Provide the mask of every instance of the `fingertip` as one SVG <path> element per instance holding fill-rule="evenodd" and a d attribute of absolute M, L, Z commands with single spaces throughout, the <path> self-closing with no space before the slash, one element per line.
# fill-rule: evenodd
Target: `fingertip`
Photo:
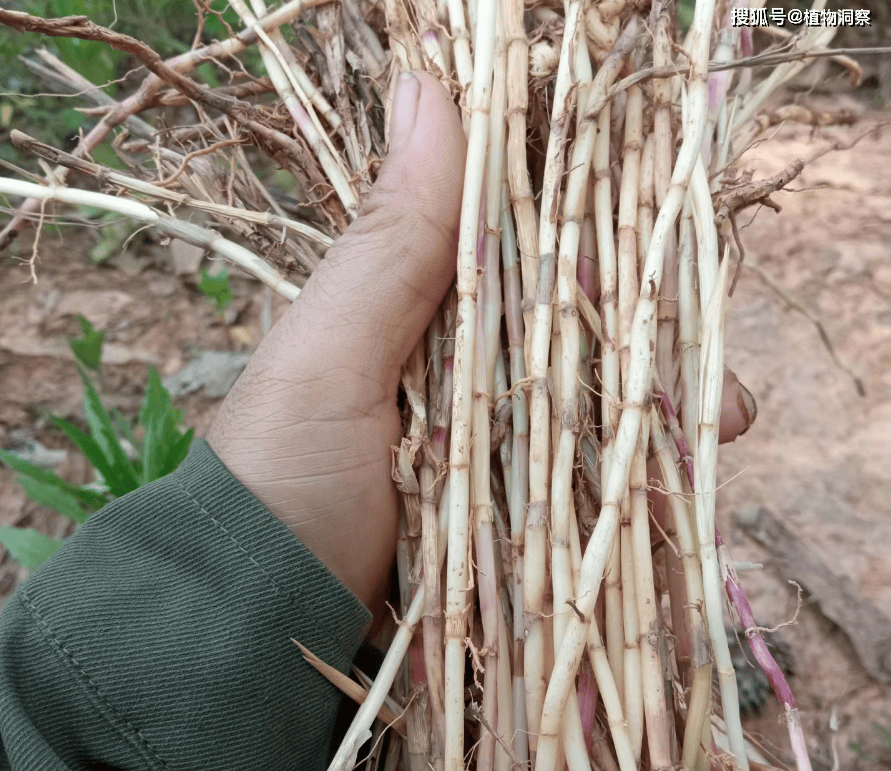
<path fill-rule="evenodd" d="M 751 392 L 740 383 L 735 373 L 730 368 L 725 368 L 722 398 L 722 404 L 719 437 L 719 442 L 723 443 L 732 442 L 738 437 L 746 433 L 754 422 L 757 415 L 757 404 Z"/>

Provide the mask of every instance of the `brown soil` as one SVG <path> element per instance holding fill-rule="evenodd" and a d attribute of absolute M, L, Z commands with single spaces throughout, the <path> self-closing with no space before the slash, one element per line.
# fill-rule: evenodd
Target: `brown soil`
<path fill-rule="evenodd" d="M 817 560 L 886 618 L 891 618 L 891 303 L 891 169 L 883 161 L 891 151 L 891 130 L 862 139 L 853 149 L 829 154 L 806 168 L 790 191 L 773 196 L 783 212 L 753 209 L 739 219 L 747 254 L 823 322 L 839 356 L 863 381 L 867 395 L 860 398 L 849 376 L 832 362 L 812 322 L 790 308 L 751 271 L 744 271 L 728 312 L 726 360 L 757 398 L 759 417 L 748 434 L 722 451 L 718 516 L 734 559 L 765 563 L 764 570 L 741 574 L 759 623 L 771 627 L 794 617 L 797 591 L 786 581 L 797 576 L 772 569 L 772 554 L 746 536 L 736 524 L 736 515 L 762 505 L 791 529 L 806 552 Z M 832 744 L 837 748 L 841 769 L 890 768 L 891 758 L 891 689 L 868 676 L 847 636 L 866 630 L 842 630 L 820 614 L 820 597 L 806 593 L 798 622 L 776 633 L 792 648 L 797 676 L 791 679 L 816 765 L 832 766 Z M 810 128 L 786 126 L 746 156 L 756 178 L 774 175 L 795 158 L 809 158 L 835 138 L 847 143 L 865 129 L 863 124 L 811 136 Z M 781 747 L 789 746 L 775 709 L 749 724 Z M 870 116 L 869 121 L 887 120 L 887 116 Z"/>
<path fill-rule="evenodd" d="M 736 522 L 737 513 L 762 505 L 788 525 L 809 552 L 885 616 L 891 617 L 891 248 L 891 130 L 863 139 L 854 149 L 828 155 L 807 168 L 790 192 L 775 195 L 783 213 L 750 210 L 739 218 L 748 252 L 787 290 L 821 317 L 840 357 L 865 381 L 866 397 L 859 397 L 849 377 L 832 362 L 811 323 L 786 305 L 752 271 L 744 271 L 729 310 L 727 360 L 759 401 L 759 418 L 748 435 L 723 450 L 718 520 L 734 559 L 765 563 L 763 570 L 741 574 L 759 622 L 769 627 L 793 618 L 797 593 L 772 564 L 771 553 L 745 535 Z M 250 350 L 260 337 L 265 292 L 254 280 L 233 278 L 234 306 L 223 323 L 195 288 L 194 274 L 176 276 L 164 246 L 136 239 L 124 256 L 97 268 L 84 255 L 95 240 L 91 232 L 66 230 L 64 239 L 43 238 L 36 286 L 26 282 L 28 270 L 5 255 L 0 269 L 0 447 L 30 436 L 52 448 L 66 446 L 39 418 L 43 412 L 79 417 L 81 386 L 62 336 L 78 334 L 77 312 L 107 331 L 106 391 L 124 412 L 137 409 L 149 364 L 166 376 L 178 371 L 196 350 Z M 796 673 L 792 680 L 816 768 L 831 768 L 834 745 L 842 769 L 891 768 L 891 701 L 888 688 L 867 675 L 845 631 L 822 616 L 818 597 L 807 594 L 797 622 L 776 633 L 792 648 Z M 863 130 L 861 125 L 811 136 L 809 129 L 787 125 L 747 155 L 758 177 L 776 173 L 794 158 L 810 156 L 831 137 L 852 138 Z M 58 536 L 66 529 L 60 518 L 28 502 L 9 471 L 0 467 L 0 525 L 30 526 Z M 771 704 L 747 724 L 788 760 L 788 739 Z M 195 393 L 181 400 L 188 424 L 204 435 L 219 400 Z M 6 597 L 22 574 L 7 558 L 0 561 L 0 598 Z M 88 482 L 84 462 L 73 453 L 59 472 L 76 482 Z M 21 241 L 18 256 L 27 258 L 31 244 Z M 282 312 L 285 303 L 274 299 L 274 316 Z"/>

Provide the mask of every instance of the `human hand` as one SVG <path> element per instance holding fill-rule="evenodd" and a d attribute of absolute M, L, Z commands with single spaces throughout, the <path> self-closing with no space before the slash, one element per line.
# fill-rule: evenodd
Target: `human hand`
<path fill-rule="evenodd" d="M 423 334 L 454 276 L 466 147 L 459 113 L 444 87 L 430 74 L 419 73 L 401 78 L 392 112 L 389 153 L 359 218 L 337 240 L 305 286 L 298 299 L 264 339 L 243 374 L 224 401 L 208 434 L 208 442 L 233 475 L 249 490 L 368 607 L 376 607 L 385 593 L 396 544 L 398 507 L 396 490 L 390 475 L 391 447 L 400 443 L 401 427 L 396 401 L 401 366 Z"/>

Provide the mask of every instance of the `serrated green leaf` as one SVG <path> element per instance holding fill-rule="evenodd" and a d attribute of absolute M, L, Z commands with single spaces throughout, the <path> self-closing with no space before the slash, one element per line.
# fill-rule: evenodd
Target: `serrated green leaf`
<path fill-rule="evenodd" d="M 211 299 L 215 302 L 215 309 L 218 313 L 224 311 L 230 303 L 232 299 L 231 289 L 229 283 L 228 274 L 225 269 L 214 275 L 210 275 L 204 268 L 200 271 L 202 278 L 198 285 L 198 289 L 207 297 Z"/>
<path fill-rule="evenodd" d="M 143 404 L 141 408 L 139 419 L 145 430 L 141 456 L 143 485 L 157 479 L 165 447 L 164 445 L 165 423 L 170 410 L 170 398 L 160 381 L 157 370 L 150 368 Z"/>
<path fill-rule="evenodd" d="M 50 484 L 43 483 L 28 477 L 19 477 L 17 480 L 31 499 L 41 505 L 51 508 L 79 524 L 85 522 L 90 514 L 83 510 L 74 496 L 59 488 Z"/>
<path fill-rule="evenodd" d="M 112 470 L 100 446 L 92 437 L 85 434 L 78 428 L 69 422 L 57 417 L 52 417 L 52 422 L 65 433 L 68 438 L 76 445 L 94 467 L 104 476 Z"/>
<path fill-rule="evenodd" d="M 145 430 L 142 446 L 141 466 L 143 485 L 169 474 L 182 460 L 181 450 L 182 438 L 178 424 L 182 416 L 181 411 L 172 407 L 170 393 L 165 389 L 156 370 L 151 368 L 149 374 L 144 401 L 140 413 L 139 419 Z M 187 451 L 191 436 L 185 446 Z"/>
<path fill-rule="evenodd" d="M 35 569 L 44 563 L 61 548 L 62 542 L 51 538 L 31 529 L 8 527 L 0 527 L 0 542 L 9 552 L 11 557 L 29 569 Z"/>
<path fill-rule="evenodd" d="M 77 445 L 99 473 L 111 493 L 119 498 L 140 486 L 135 476 L 135 471 L 131 464 L 128 473 L 109 463 L 98 443 L 91 437 L 83 433 L 75 426 L 59 418 L 52 418 L 54 424 L 62 430 L 70 440 Z"/>
<path fill-rule="evenodd" d="M 105 331 L 96 331 L 88 320 L 82 316 L 78 316 L 83 335 L 79 338 L 69 338 L 69 345 L 77 360 L 86 368 L 96 372 L 100 366 L 102 348 L 106 333 Z"/>
<path fill-rule="evenodd" d="M 101 494 L 67 482 L 53 472 L 41 468 L 5 450 L 0 450 L 0 460 L 14 470 L 23 475 L 41 483 L 55 486 L 73 496 L 93 510 L 97 510 L 103 507 L 108 501 Z"/>
<path fill-rule="evenodd" d="M 114 477 L 122 482 L 129 488 L 126 492 L 138 488 L 139 484 L 132 464 L 114 431 L 111 419 L 101 402 L 98 393 L 86 377 L 82 374 L 84 389 L 85 413 L 92 437 L 99 446 L 108 463 L 112 468 Z M 110 478 L 106 477 L 107 481 L 111 484 Z"/>
<path fill-rule="evenodd" d="M 164 476 L 172 472 L 180 465 L 187 455 L 192 441 L 194 437 L 195 429 L 190 427 L 184 434 L 180 436 L 177 442 L 170 447 L 164 460 L 161 470 L 160 476 Z"/>
<path fill-rule="evenodd" d="M 116 408 L 111 408 L 109 414 L 115 431 L 117 435 L 130 442 L 133 447 L 138 447 L 140 443 L 135 434 L 133 428 L 133 424 L 135 421 L 126 417 Z"/>

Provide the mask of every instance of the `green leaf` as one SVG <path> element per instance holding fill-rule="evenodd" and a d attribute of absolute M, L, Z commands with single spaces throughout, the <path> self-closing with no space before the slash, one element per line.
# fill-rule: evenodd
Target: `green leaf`
<path fill-rule="evenodd" d="M 27 477 L 19 477 L 17 480 L 31 499 L 41 505 L 51 508 L 76 522 L 80 525 L 87 520 L 90 514 L 82 509 L 73 495 L 53 485 L 40 482 Z"/>
<path fill-rule="evenodd" d="M 142 466 L 142 483 L 146 484 L 158 478 L 168 440 L 175 437 L 169 437 L 169 428 L 175 430 L 170 415 L 171 408 L 169 393 L 165 390 L 155 369 L 150 368 L 144 401 L 138 418 L 145 429 L 141 458 Z"/>
<path fill-rule="evenodd" d="M 90 261 L 97 264 L 105 261 L 122 251 L 124 244 L 134 229 L 130 223 L 124 220 L 116 220 L 99 226 L 101 236 L 100 240 L 89 252 Z"/>
<path fill-rule="evenodd" d="M 78 318 L 82 331 L 82 338 L 69 338 L 69 345 L 77 360 L 86 368 L 93 371 L 98 371 L 101 361 L 102 346 L 106 335 L 106 331 L 96 331 L 88 320 L 79 314 Z"/>
<path fill-rule="evenodd" d="M 194 437 L 195 429 L 190 427 L 184 434 L 180 436 L 178 441 L 170 448 L 166 456 L 162 470 L 161 477 L 173 471 L 180 465 L 187 455 L 192 441 Z"/>
<path fill-rule="evenodd" d="M 195 69 L 195 74 L 197 75 L 197 79 L 206 84 L 212 88 L 218 88 L 220 83 L 215 66 L 209 62 L 206 62 Z"/>
<path fill-rule="evenodd" d="M 5 527 L 0 527 L 0 541 L 9 552 L 11 557 L 29 569 L 35 569 L 44 563 L 61 548 L 62 542 L 51 538 L 31 529 Z"/>
<path fill-rule="evenodd" d="M 0 460 L 14 470 L 42 484 L 52 485 L 73 496 L 93 510 L 97 510 L 103 507 L 107 502 L 106 498 L 99 493 L 67 482 L 53 472 L 41 468 L 5 450 L 0 450 Z"/>
<path fill-rule="evenodd" d="M 678 26 L 684 30 L 688 29 L 692 24 L 695 4 L 695 0 L 681 0 L 677 6 L 677 18 Z"/>
<path fill-rule="evenodd" d="M 126 166 L 110 144 L 106 142 L 98 146 L 92 150 L 91 155 L 95 162 L 113 169 L 120 170 L 126 170 Z M 97 82 L 95 79 L 93 82 Z"/>
<path fill-rule="evenodd" d="M 92 437 L 99 446 L 107 461 L 114 471 L 111 477 L 102 472 L 111 487 L 112 485 L 112 477 L 125 485 L 128 492 L 140 486 L 132 464 L 115 433 L 110 416 L 102 404 L 98 393 L 85 375 L 81 373 L 84 389 L 85 409 L 87 421 L 91 431 Z"/>
<path fill-rule="evenodd" d="M 289 172 L 283 169 L 278 169 L 273 173 L 272 177 L 276 186 L 284 191 L 293 191 L 297 186 L 297 182 L 294 176 Z"/>
<path fill-rule="evenodd" d="M 84 115 L 76 110 L 71 108 L 60 111 L 58 118 L 62 125 L 70 132 L 75 132 L 84 122 Z"/>
<path fill-rule="evenodd" d="M 174 470 L 186 455 L 193 431 L 188 432 L 184 438 L 177 426 L 182 417 L 182 412 L 172 407 L 170 393 L 165 389 L 156 370 L 151 368 L 149 374 L 144 401 L 140 412 L 139 421 L 145 428 L 141 457 L 142 471 L 142 483 L 146 484 L 164 476 Z M 182 450 L 185 437 L 185 452 Z"/>
<path fill-rule="evenodd" d="M 202 278 L 197 288 L 207 297 L 215 301 L 215 310 L 219 313 L 225 310 L 232 300 L 232 296 L 227 271 L 224 269 L 215 275 L 211 276 L 204 268 L 200 270 Z"/>
<path fill-rule="evenodd" d="M 100 446 L 96 440 L 80 431 L 77 427 L 59 418 L 52 418 L 54 424 L 62 430 L 70 440 L 76 444 L 100 474 L 112 494 L 117 497 L 121 497 L 140 486 L 131 463 L 128 470 L 113 465 L 107 460 Z"/>

